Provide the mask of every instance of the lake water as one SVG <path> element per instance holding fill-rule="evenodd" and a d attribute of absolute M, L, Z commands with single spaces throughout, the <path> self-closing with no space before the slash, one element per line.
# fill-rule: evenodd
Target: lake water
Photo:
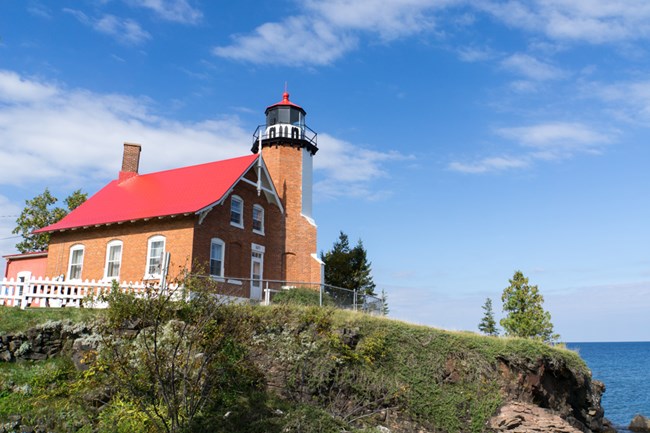
<path fill-rule="evenodd" d="M 650 342 L 619 342 L 615 343 L 567 343 L 568 348 L 578 351 L 581 357 L 585 360 L 592 372 L 592 377 L 605 383 L 606 389 L 602 399 L 602 405 L 605 410 L 605 415 L 616 427 L 627 427 L 634 416 L 638 413 L 650 418 Z"/>

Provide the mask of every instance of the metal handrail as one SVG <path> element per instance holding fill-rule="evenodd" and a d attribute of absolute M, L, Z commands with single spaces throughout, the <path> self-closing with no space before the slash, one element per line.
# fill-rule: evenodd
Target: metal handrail
<path fill-rule="evenodd" d="M 317 147 L 317 136 L 318 134 L 306 125 L 302 124 L 286 124 L 286 126 L 297 127 L 301 133 L 298 139 L 306 141 L 315 147 Z M 270 127 L 284 124 L 279 124 L 267 126 L 266 124 L 262 124 L 257 127 L 253 134 L 253 146 L 258 142 L 260 138 L 261 133 L 261 140 L 266 140 L 274 138 L 278 139 L 281 138 L 285 138 L 292 139 L 292 136 L 284 137 L 276 136 L 272 137 L 266 132 Z"/>
<path fill-rule="evenodd" d="M 328 294 L 336 300 L 335 293 L 345 293 L 342 298 L 349 298 L 350 302 L 349 307 L 355 311 L 376 311 L 381 312 L 383 305 L 382 299 L 376 296 L 364 294 L 356 290 L 335 286 L 323 283 L 299 281 L 276 280 L 270 279 L 260 279 L 229 277 L 214 277 L 202 274 L 191 274 L 195 277 L 208 278 L 228 284 L 238 284 L 233 281 L 250 284 L 253 282 L 259 282 L 263 292 L 262 301 L 265 305 L 271 304 L 271 293 L 280 293 L 284 289 L 301 288 L 299 287 L 319 289 L 319 304 L 323 307 L 323 295 Z M 337 305 L 340 309 L 342 305 Z"/>

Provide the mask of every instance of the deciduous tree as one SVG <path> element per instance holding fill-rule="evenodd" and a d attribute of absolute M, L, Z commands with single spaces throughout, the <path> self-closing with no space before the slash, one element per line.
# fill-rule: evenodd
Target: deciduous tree
<path fill-rule="evenodd" d="M 544 310 L 543 305 L 544 300 L 536 285 L 529 285 L 529 281 L 521 271 L 515 271 L 513 278 L 509 280 L 510 285 L 504 289 L 502 296 L 503 310 L 506 315 L 500 322 L 506 335 L 527 338 L 539 339 L 545 342 L 553 342 L 559 340 L 559 335 L 554 333 L 550 313 Z"/>
<path fill-rule="evenodd" d="M 66 208 L 56 207 L 54 206 L 58 199 L 51 194 L 47 187 L 44 192 L 30 200 L 26 200 L 26 204 L 24 208 L 16 221 L 17 225 L 11 233 L 22 235 L 22 241 L 16 244 L 16 248 L 22 253 L 37 251 L 42 251 L 48 248 L 50 237 L 50 233 L 34 234 L 33 231 L 58 222 L 70 212 L 83 203 L 87 198 L 87 194 L 78 189 L 65 199 Z"/>

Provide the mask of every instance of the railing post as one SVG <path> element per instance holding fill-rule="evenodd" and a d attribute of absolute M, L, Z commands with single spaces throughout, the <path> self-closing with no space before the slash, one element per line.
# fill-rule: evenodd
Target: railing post
<path fill-rule="evenodd" d="M 357 291 L 358 290 L 354 289 L 353 296 L 353 310 L 356 311 L 357 311 Z"/>
<path fill-rule="evenodd" d="M 321 283 L 320 287 L 319 296 L 319 306 L 322 307 L 323 305 L 323 297 L 324 287 L 324 283 Z"/>
<path fill-rule="evenodd" d="M 268 284 L 268 281 L 266 281 L 266 286 L 264 290 L 265 291 L 264 298 L 265 298 L 264 305 L 268 306 L 269 304 L 270 306 L 270 292 Z"/>

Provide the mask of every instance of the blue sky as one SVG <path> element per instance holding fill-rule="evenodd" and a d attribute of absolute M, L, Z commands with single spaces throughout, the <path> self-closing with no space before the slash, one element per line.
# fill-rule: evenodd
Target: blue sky
<path fill-rule="evenodd" d="M 49 187 L 59 198 L 80 187 L 91 194 L 118 174 L 123 141 L 142 143 L 141 173 L 247 154 L 255 127 L 264 121 L 264 108 L 280 100 L 286 81 L 292 100 L 306 108 L 308 125 L 319 133 L 319 151 L 315 158 L 315 217 L 319 227 L 319 250 L 329 249 L 342 229 L 354 240 L 362 238 L 372 262 L 375 282 L 387 291 L 392 317 L 450 329 L 476 330 L 486 296 L 492 298 L 500 317 L 500 293 L 518 268 L 542 291 L 557 331 L 568 341 L 650 340 L 650 206 L 649 202 L 650 124 L 650 4 L 645 0 L 508 0 L 302 0 L 214 2 L 205 0 L 102 0 L 37 2 L 3 1 L 0 14 L 0 253 L 13 253 L 12 227 L 25 201 Z"/>

